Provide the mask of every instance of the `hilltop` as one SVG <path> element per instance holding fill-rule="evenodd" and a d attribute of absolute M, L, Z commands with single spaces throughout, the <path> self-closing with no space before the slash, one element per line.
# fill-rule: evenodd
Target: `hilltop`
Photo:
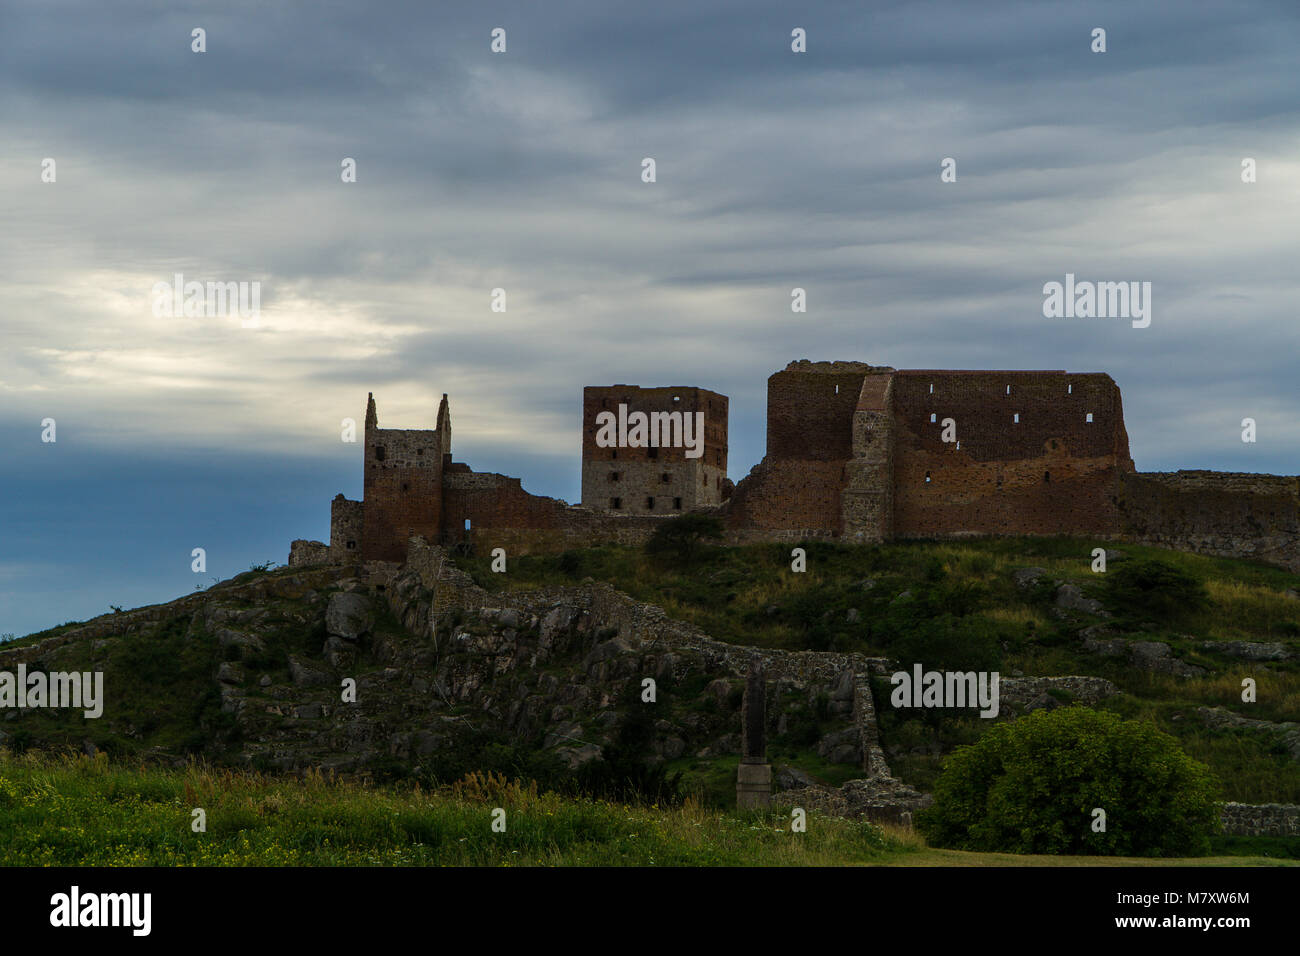
<path fill-rule="evenodd" d="M 1091 571 L 1091 539 L 988 539 L 957 543 L 901 542 L 870 547 L 807 543 L 807 572 L 791 572 L 789 546 L 768 544 L 710 549 L 689 566 L 652 559 L 639 549 L 612 546 L 510 560 L 506 574 L 492 572 L 488 557 L 458 557 L 414 541 L 406 564 L 253 571 L 176 601 L 33 634 L 0 648 L 0 669 L 102 670 L 107 701 L 99 721 L 66 711 L 7 711 L 1 732 L 9 749 L 70 748 L 181 765 L 193 754 L 232 767 L 284 773 L 323 769 L 375 779 L 450 783 L 471 771 L 495 771 L 560 789 L 694 794 L 705 804 L 726 805 L 733 796 L 743 670 L 754 653 L 765 659 L 768 679 L 769 751 L 779 785 L 816 804 L 893 820 L 922 803 L 946 752 L 979 736 L 988 721 L 947 711 L 897 711 L 890 707 L 888 674 L 901 663 L 1002 673 L 1002 721 L 1033 709 L 1079 703 L 1152 720 L 1217 773 L 1225 800 L 1254 804 L 1300 802 L 1300 577 L 1275 567 L 1128 545 L 1110 549 L 1106 574 Z M 1202 589 L 1204 600 L 1154 616 L 1117 586 L 1124 569 L 1156 560 Z M 1241 701 L 1246 676 L 1257 681 L 1257 701 Z M 656 681 L 655 703 L 641 700 L 644 679 Z M 355 702 L 343 700 L 344 679 L 355 680 Z"/>

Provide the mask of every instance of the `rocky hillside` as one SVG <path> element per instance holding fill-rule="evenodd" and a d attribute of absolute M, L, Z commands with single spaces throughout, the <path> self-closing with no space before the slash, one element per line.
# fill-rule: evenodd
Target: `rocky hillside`
<path fill-rule="evenodd" d="M 78 711 L 5 709 L 0 740 L 12 748 L 73 747 L 182 762 L 191 754 L 238 766 L 289 772 L 311 767 L 372 776 L 452 780 L 469 770 L 488 768 L 549 781 L 594 781 L 641 766 L 684 775 L 686 786 L 721 804 L 734 792 L 744 676 L 752 658 L 762 660 L 767 678 L 768 751 L 780 786 L 804 804 L 893 819 L 925 802 L 922 794 L 942 754 L 988 726 L 974 717 L 891 711 L 888 675 L 915 650 L 906 628 L 933 620 L 926 571 L 908 578 L 902 559 L 864 549 L 839 556 L 850 584 L 812 579 L 809 593 L 779 594 L 760 583 L 761 612 L 729 611 L 743 573 L 726 566 L 711 573 L 723 599 L 702 597 L 703 618 L 676 602 L 674 615 L 591 577 L 560 584 L 542 564 L 513 563 L 513 587 L 483 587 L 439 549 L 414 542 L 406 563 L 251 572 L 177 601 L 55 629 L 0 647 L 0 670 L 102 671 L 106 695 L 103 717 L 89 721 Z M 1030 632 L 1029 640 L 1001 640 L 1004 655 L 1000 720 L 1037 708 L 1077 702 L 1150 716 L 1192 742 L 1228 740 L 1243 781 L 1235 796 L 1265 802 L 1297 762 L 1293 721 L 1278 719 L 1276 688 L 1294 679 L 1295 641 L 1155 640 L 1161 633 L 1136 633 L 1077 581 L 1052 569 L 985 556 L 972 571 L 1006 590 L 986 615 Z M 737 618 L 781 627 L 797 610 L 833 645 L 861 633 L 862 651 L 748 646 L 727 630 Z M 1273 681 L 1274 702 L 1246 717 L 1221 702 L 1233 700 L 1237 663 Z M 940 584 L 946 614 L 962 601 L 961 560 L 949 560 L 954 573 Z M 730 640 L 716 640 L 681 616 L 717 621 Z M 871 653 L 872 634 L 893 634 L 904 634 L 886 653 Z M 982 629 L 962 623 L 963 647 L 984 648 Z M 890 570 L 862 580 L 856 560 L 890 563 Z M 1171 685 L 1203 706 L 1170 701 Z M 1223 694 L 1213 684 L 1225 672 L 1231 680 Z M 644 575 L 626 588 L 653 587 Z M 1268 633 L 1290 634 L 1283 620 Z"/>

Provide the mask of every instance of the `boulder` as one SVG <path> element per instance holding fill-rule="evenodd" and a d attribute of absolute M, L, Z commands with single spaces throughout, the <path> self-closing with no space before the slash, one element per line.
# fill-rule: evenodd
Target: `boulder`
<path fill-rule="evenodd" d="M 312 686 L 326 683 L 330 676 L 323 671 L 301 661 L 290 655 L 289 660 L 289 671 L 294 684 L 300 686 Z"/>
<path fill-rule="evenodd" d="M 373 610 L 369 599 L 363 594 L 355 592 L 340 592 L 331 596 L 326 612 L 325 619 L 326 629 L 329 634 L 351 641 L 357 641 L 373 628 Z"/>
<path fill-rule="evenodd" d="M 1160 673 L 1167 673 L 1183 677 L 1197 676 L 1206 673 L 1205 668 L 1188 664 L 1174 657 L 1168 644 L 1152 641 L 1139 641 L 1131 643 L 1130 652 L 1133 665 L 1142 669 Z"/>
<path fill-rule="evenodd" d="M 1040 567 L 1028 567 L 1015 570 L 1012 576 L 1014 582 L 1018 588 L 1027 590 L 1033 587 L 1043 575 L 1047 574 L 1047 570 Z"/>
<path fill-rule="evenodd" d="M 1065 610 L 1079 611 L 1100 616 L 1107 616 L 1103 604 L 1098 600 L 1086 597 L 1078 586 L 1068 583 L 1064 583 L 1056 590 L 1055 603 L 1056 607 Z"/>
<path fill-rule="evenodd" d="M 777 790 L 782 791 L 797 789 L 808 787 L 814 787 L 818 785 L 815 779 L 805 772 L 794 767 L 783 765 L 777 771 L 775 775 L 775 785 Z"/>
<path fill-rule="evenodd" d="M 222 662 L 218 667 L 216 678 L 219 682 L 229 684 L 239 684 L 243 682 L 244 678 L 243 669 L 237 664 L 229 662 Z"/>
<path fill-rule="evenodd" d="M 1285 660 L 1293 656 L 1293 652 L 1283 643 L 1237 641 L 1204 641 L 1201 646 L 1205 649 L 1218 652 L 1229 656 L 1252 661 L 1278 661 Z"/>

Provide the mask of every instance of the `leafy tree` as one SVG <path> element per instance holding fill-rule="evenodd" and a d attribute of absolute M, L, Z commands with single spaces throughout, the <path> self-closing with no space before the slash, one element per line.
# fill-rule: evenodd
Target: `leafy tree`
<path fill-rule="evenodd" d="M 934 790 L 935 804 L 916 815 L 917 828 L 931 845 L 972 851 L 1143 856 L 1203 855 L 1209 851 L 1209 837 L 1219 829 L 1216 783 L 1208 768 L 1186 755 L 1174 739 L 1150 724 L 1079 706 L 1040 711 L 993 727 L 975 744 L 957 749 L 947 761 Z M 1105 832 L 1094 831 L 1097 807 L 1105 812 Z"/>
<path fill-rule="evenodd" d="M 701 513 L 688 513 L 662 521 L 644 547 L 649 554 L 674 557 L 685 564 L 693 563 L 703 550 L 704 539 L 719 540 L 723 534 L 723 524 L 717 516 Z"/>

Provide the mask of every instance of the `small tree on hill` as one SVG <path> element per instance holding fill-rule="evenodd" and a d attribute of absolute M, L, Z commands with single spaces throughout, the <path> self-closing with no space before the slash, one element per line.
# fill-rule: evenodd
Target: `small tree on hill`
<path fill-rule="evenodd" d="M 934 790 L 935 805 L 917 813 L 916 827 L 931 845 L 970 851 L 1143 856 L 1204 855 L 1209 849 L 1209 836 L 1219 829 L 1216 784 L 1208 768 L 1184 754 L 1175 740 L 1152 725 L 1077 705 L 1049 711 L 1040 710 L 1013 721 L 995 725 L 975 744 L 957 749 L 948 759 Z M 1097 810 L 1104 811 L 1104 831 L 1099 831 Z"/>
<path fill-rule="evenodd" d="M 713 515 L 698 513 L 688 513 L 665 520 L 661 523 L 647 542 L 645 548 L 648 554 L 674 557 L 684 563 L 692 563 L 702 552 L 704 539 L 719 540 L 723 534 L 722 520 Z"/>
<path fill-rule="evenodd" d="M 1206 608 L 1209 601 L 1208 593 L 1201 581 L 1176 566 L 1160 560 L 1142 560 L 1125 563 L 1106 575 L 1105 595 L 1113 609 L 1122 613 L 1165 621 L 1179 620 Z"/>

